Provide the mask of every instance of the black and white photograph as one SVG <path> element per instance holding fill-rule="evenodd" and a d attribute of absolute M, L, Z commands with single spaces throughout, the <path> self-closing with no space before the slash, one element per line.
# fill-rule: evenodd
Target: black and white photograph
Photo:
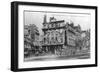
<path fill-rule="evenodd" d="M 24 60 L 25 62 L 30 61 L 37 61 L 54 60 L 60 60 L 64 59 L 68 60 L 73 59 L 86 59 L 90 58 L 90 53 L 91 55 L 90 48 L 90 43 L 91 39 L 90 38 L 91 30 L 90 28 L 91 24 L 90 20 L 91 15 L 87 13 L 88 14 L 72 13 L 54 12 L 47 12 L 39 11 L 41 12 L 33 11 L 24 11 Z"/>
<path fill-rule="evenodd" d="M 12 6 L 11 13 L 12 14 L 11 21 L 12 21 L 11 26 L 12 32 L 11 37 L 12 35 L 11 42 L 12 40 L 11 56 L 11 70 L 14 71 L 22 71 L 39 70 L 56 69 L 71 68 L 88 67 L 92 67 L 97 66 L 97 7 L 95 6 L 74 5 L 57 4 L 41 3 L 21 2 L 12 2 Z"/>

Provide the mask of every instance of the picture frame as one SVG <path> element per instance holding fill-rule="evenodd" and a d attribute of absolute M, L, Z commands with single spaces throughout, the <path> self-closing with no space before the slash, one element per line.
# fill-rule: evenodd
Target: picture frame
<path fill-rule="evenodd" d="M 60 69 L 74 68 L 89 67 L 96 67 L 97 65 L 97 19 L 97 6 L 74 5 L 64 4 L 57 4 L 45 3 L 25 2 L 13 1 L 15 2 L 11 2 L 11 71 L 16 71 L 14 72 L 21 71 L 30 71 L 41 70 Z"/>

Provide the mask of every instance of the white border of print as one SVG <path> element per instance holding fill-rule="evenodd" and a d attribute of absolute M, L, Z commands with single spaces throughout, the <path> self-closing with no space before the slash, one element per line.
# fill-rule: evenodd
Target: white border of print
<path fill-rule="evenodd" d="M 19 45 L 18 48 L 18 68 L 29 68 L 44 67 L 59 66 L 63 66 L 67 65 L 65 66 L 80 65 L 91 64 L 95 64 L 95 35 L 94 37 L 95 33 L 95 10 L 90 9 L 86 9 L 72 8 L 65 8 L 51 7 L 37 6 L 32 6 L 22 5 L 17 6 L 19 7 L 18 10 L 19 8 L 18 13 L 19 13 L 18 16 L 18 22 L 19 20 L 18 25 L 19 30 L 18 33 L 19 33 L 18 36 L 19 34 L 18 39 L 19 37 L 18 42 L 19 40 L 18 45 Z M 35 62 L 37 61 L 31 62 L 33 61 L 28 62 L 24 62 L 24 40 L 23 36 L 24 38 L 23 32 L 24 34 L 24 29 L 23 31 L 24 27 L 23 16 L 23 11 L 25 10 L 40 11 L 46 11 L 50 10 L 48 11 L 63 12 L 68 12 L 83 13 L 90 13 L 91 15 L 91 29 L 92 27 L 91 32 L 91 58 L 89 59 L 83 59 L 69 60 L 61 60 L 47 61 L 41 61 Z"/>

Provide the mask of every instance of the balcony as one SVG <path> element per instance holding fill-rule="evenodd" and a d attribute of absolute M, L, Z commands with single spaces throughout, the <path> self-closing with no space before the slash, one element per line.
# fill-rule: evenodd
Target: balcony
<path fill-rule="evenodd" d="M 65 29 L 65 26 L 61 26 L 63 27 L 56 27 L 46 28 L 42 28 L 43 31 L 52 30 L 61 29 Z"/>

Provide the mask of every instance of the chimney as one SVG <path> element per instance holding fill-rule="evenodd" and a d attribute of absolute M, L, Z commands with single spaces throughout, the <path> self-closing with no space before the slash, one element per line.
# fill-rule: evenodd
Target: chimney
<path fill-rule="evenodd" d="M 48 16 L 44 15 L 44 19 L 43 24 L 47 23 L 47 17 Z"/>

